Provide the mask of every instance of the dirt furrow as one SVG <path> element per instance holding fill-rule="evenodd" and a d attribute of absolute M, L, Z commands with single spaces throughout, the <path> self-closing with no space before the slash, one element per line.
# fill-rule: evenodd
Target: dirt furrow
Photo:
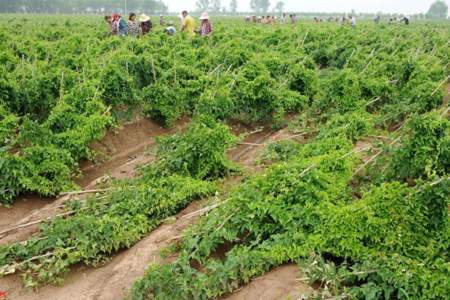
<path fill-rule="evenodd" d="M 103 156 L 101 163 L 81 162 L 80 165 L 83 173 L 83 177 L 75 181 L 84 190 L 88 190 L 93 188 L 99 183 L 110 178 L 114 178 L 119 179 L 132 177 L 137 167 L 147 163 L 153 159 L 153 155 L 147 155 L 145 150 L 155 144 L 155 137 L 167 134 L 177 130 L 185 125 L 186 121 L 182 120 L 171 130 L 165 129 L 153 122 L 147 119 L 140 119 L 133 123 L 125 124 L 117 132 L 109 131 L 101 142 L 94 142 L 91 148 L 98 153 L 98 156 Z M 25 224 L 51 217 L 61 212 L 60 206 L 71 198 L 69 196 L 65 196 L 54 199 L 47 199 L 35 195 L 33 196 L 26 196 L 18 200 L 18 204 L 10 208 L 0 207 L 0 232 Z M 34 233 L 38 229 L 38 225 L 34 225 L 18 230 L 10 231 L 4 234 L 0 234 L 0 245 L 22 240 Z"/>
<path fill-rule="evenodd" d="M 313 292 L 313 288 L 309 285 L 299 281 L 300 275 L 300 271 L 298 266 L 294 264 L 288 264 L 281 266 L 274 269 L 264 275 L 253 280 L 247 285 L 235 292 L 222 298 L 222 300 L 264 300 L 297 299 L 307 299 Z"/>
<path fill-rule="evenodd" d="M 76 267 L 70 272 L 65 281 L 63 286 L 55 286 L 51 285 L 45 286 L 37 291 L 23 288 L 20 276 L 14 275 L 0 279 L 0 290 L 7 290 L 10 299 L 27 300 L 37 299 L 58 300 L 64 300 L 68 299 L 79 300 L 89 299 L 106 300 L 122 299 L 128 294 L 133 282 L 138 278 L 144 275 L 146 269 L 151 262 L 162 263 L 160 256 L 160 250 L 167 246 L 171 242 L 173 237 L 179 236 L 184 229 L 198 218 L 198 216 L 187 218 L 182 217 L 199 209 L 199 202 L 193 202 L 185 209 L 177 215 L 177 220 L 171 224 L 164 224 L 160 226 L 145 238 L 131 248 L 113 256 L 111 260 L 102 267 L 95 268 L 80 265 Z"/>
<path fill-rule="evenodd" d="M 101 267 L 96 268 L 84 266 L 78 266 L 71 271 L 61 287 L 50 285 L 43 287 L 37 291 L 33 291 L 23 288 L 20 277 L 16 274 L 0 279 L 0 290 L 7 290 L 12 299 L 26 300 L 31 299 L 123 299 L 127 294 L 133 282 L 143 275 L 147 267 L 151 262 L 162 263 L 159 252 L 172 241 L 174 237 L 180 236 L 185 228 L 196 221 L 198 217 L 184 218 L 182 217 L 200 208 L 200 201 L 192 203 L 178 215 L 175 222 L 171 224 L 163 224 L 153 231 L 145 238 L 129 249 L 112 256 L 112 260 Z M 253 169 L 255 160 L 264 147 L 256 147 L 248 145 L 238 145 L 235 149 L 229 150 L 229 156 L 246 168 Z M 249 143 L 265 143 L 275 140 L 288 133 L 284 131 L 274 131 L 267 129 L 260 130 L 236 129 L 240 133 L 254 131 L 248 135 L 244 142 Z M 224 185 L 231 188 L 238 183 L 231 177 Z"/>

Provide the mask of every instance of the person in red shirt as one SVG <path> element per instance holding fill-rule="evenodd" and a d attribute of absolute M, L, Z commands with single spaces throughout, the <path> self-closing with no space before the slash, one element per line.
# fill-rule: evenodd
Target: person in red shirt
<path fill-rule="evenodd" d="M 211 35 L 213 31 L 211 22 L 209 20 L 209 16 L 207 12 L 203 12 L 200 18 L 201 24 L 200 31 L 200 35 L 203 37 L 207 36 L 211 36 Z"/>

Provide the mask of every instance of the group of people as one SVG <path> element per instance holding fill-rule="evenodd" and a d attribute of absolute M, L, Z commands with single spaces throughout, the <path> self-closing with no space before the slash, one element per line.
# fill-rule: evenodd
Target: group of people
<path fill-rule="evenodd" d="M 105 21 L 109 24 L 110 28 L 111 34 L 117 36 L 130 36 L 134 37 L 143 36 L 149 33 L 152 29 L 153 25 L 150 17 L 144 14 L 140 15 L 138 20 L 136 13 L 130 13 L 127 21 L 120 14 L 114 14 L 110 16 L 105 16 Z M 187 11 L 183 11 L 179 17 L 181 22 L 180 30 L 191 37 L 197 34 L 204 37 L 212 36 L 213 30 L 210 20 L 209 15 L 207 12 L 202 13 L 199 19 L 200 21 L 200 26 L 197 31 L 197 25 L 195 20 Z M 173 22 L 169 21 L 164 31 L 167 35 L 175 35 L 177 31 Z M 164 16 L 160 14 L 159 23 L 161 26 L 165 26 Z"/>
<path fill-rule="evenodd" d="M 254 16 L 246 16 L 244 20 L 248 23 L 254 22 L 252 23 L 269 24 L 273 24 L 277 22 L 278 21 L 277 16 L 273 15 L 273 16 L 269 15 L 265 16 L 258 16 L 252 15 Z M 283 13 L 280 19 L 280 23 L 284 24 L 289 22 L 293 24 L 297 23 L 298 20 L 296 14 L 293 14 L 289 15 L 289 20 L 288 22 L 288 17 L 286 13 Z"/>
<path fill-rule="evenodd" d="M 410 16 L 402 16 L 400 17 L 394 18 L 390 18 L 389 20 L 389 24 L 390 24 L 399 23 L 397 24 L 404 22 L 405 25 L 409 25 L 410 21 Z"/>
<path fill-rule="evenodd" d="M 104 16 L 110 26 L 111 34 L 119 36 L 130 36 L 134 37 L 143 36 L 149 33 L 152 30 L 153 26 L 150 16 L 143 14 L 138 17 L 135 13 L 130 13 L 127 22 L 120 14 L 114 14 L 110 16 Z M 211 36 L 213 32 L 213 28 L 207 11 L 202 13 L 200 17 L 200 26 L 198 30 L 196 21 L 187 11 L 183 11 L 180 16 L 180 30 L 191 37 L 197 34 L 203 37 Z M 276 16 L 266 15 L 268 16 L 246 16 L 244 20 L 248 23 L 274 24 L 278 21 Z M 329 22 L 335 21 L 343 25 L 348 24 L 356 28 L 356 17 L 351 15 L 347 18 L 345 15 L 341 18 L 328 17 Z M 298 22 L 296 14 L 290 14 L 288 17 L 286 13 L 283 13 L 280 18 L 280 22 L 283 24 L 289 23 L 294 24 Z M 177 31 L 173 22 L 169 21 L 164 31 L 167 35 L 175 35 Z M 408 26 L 410 21 L 409 15 L 395 20 L 392 17 L 389 21 L 389 25 L 397 21 L 398 23 L 403 22 Z M 164 16 L 160 14 L 159 23 L 161 26 L 165 26 Z M 323 22 L 322 18 L 314 17 L 314 22 Z M 374 20 L 377 24 L 381 21 L 381 17 L 377 16 Z"/>
<path fill-rule="evenodd" d="M 244 22 L 249 23 L 274 24 L 278 22 L 278 19 L 281 24 L 289 23 L 294 24 L 298 22 L 297 14 L 290 14 L 288 17 L 286 13 L 283 13 L 279 19 L 275 16 L 251 16 L 247 15 Z M 341 17 L 331 17 L 331 16 L 326 19 L 329 22 L 336 22 L 342 25 L 350 25 L 355 28 L 357 23 L 355 16 L 351 15 L 349 16 L 345 15 Z M 390 18 L 388 24 L 400 23 L 404 23 L 406 25 L 410 25 L 410 16 L 401 16 L 396 18 Z M 373 19 L 376 24 L 379 24 L 382 20 L 381 16 L 378 15 Z M 315 23 L 319 23 L 324 22 L 324 19 L 318 17 L 314 17 L 313 20 Z"/>
<path fill-rule="evenodd" d="M 136 37 L 140 35 L 144 35 L 150 32 L 152 28 L 152 23 L 150 19 L 147 15 L 143 14 L 139 17 L 138 21 L 135 13 L 130 13 L 129 17 L 127 22 L 120 14 L 114 14 L 110 16 L 105 16 L 105 21 L 109 24 L 112 35 L 122 36 L 126 36 L 128 35 Z"/>
<path fill-rule="evenodd" d="M 278 20 L 276 16 L 266 15 L 268 16 L 246 16 L 244 20 L 248 23 L 254 22 L 252 23 L 269 24 L 275 24 Z M 296 14 L 290 14 L 288 17 L 286 13 L 283 13 L 279 20 L 281 24 L 285 24 L 289 23 L 294 24 L 298 22 L 298 18 Z M 344 16 L 343 18 L 336 18 L 336 19 L 329 17 L 328 21 L 336 20 L 336 22 L 340 22 L 342 24 L 351 24 L 354 28 L 356 25 L 356 19 L 353 15 L 348 18 Z M 314 16 L 314 22 L 323 22 L 323 19 Z"/>

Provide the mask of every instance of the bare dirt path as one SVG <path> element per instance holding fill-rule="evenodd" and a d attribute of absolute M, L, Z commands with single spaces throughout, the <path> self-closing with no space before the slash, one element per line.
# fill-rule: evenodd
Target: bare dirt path
<path fill-rule="evenodd" d="M 257 161 L 261 156 L 268 145 L 277 141 L 289 139 L 295 139 L 300 142 L 304 142 L 303 136 L 300 136 L 291 134 L 287 128 L 279 130 L 275 130 L 269 127 L 245 128 L 245 129 L 240 125 L 232 125 L 231 127 L 234 134 L 238 135 L 244 132 L 249 133 L 244 140 L 236 147 L 228 152 L 228 157 L 242 166 L 244 170 L 252 174 L 262 171 L 264 167 L 257 164 Z"/>
<path fill-rule="evenodd" d="M 223 297 L 222 300 L 283 300 L 290 299 L 294 300 L 299 299 L 307 299 L 307 296 L 311 295 L 313 291 L 312 287 L 299 281 L 300 273 L 299 267 L 294 264 L 286 264 L 270 271 L 264 275 L 253 280 L 246 286 L 230 295 Z"/>
<path fill-rule="evenodd" d="M 161 263 L 160 250 L 167 246 L 173 237 L 179 236 L 184 229 L 199 217 L 185 218 L 182 217 L 194 211 L 199 208 L 199 202 L 193 202 L 188 207 L 178 214 L 176 222 L 169 224 L 164 224 L 160 226 L 145 238 L 131 248 L 120 253 L 112 257 L 111 261 L 100 267 L 96 268 L 84 266 L 77 266 L 70 272 L 63 285 L 59 287 L 51 285 L 45 286 L 37 291 L 22 288 L 21 278 L 17 275 L 8 276 L 4 278 L 0 279 L 0 290 L 7 290 L 10 299 L 27 300 L 41 299 L 52 300 L 66 300 L 71 299 L 75 300 L 96 299 L 109 300 L 122 299 L 129 294 L 129 290 L 136 279 L 143 276 L 146 269 L 150 262 Z"/>
<path fill-rule="evenodd" d="M 85 162 L 80 163 L 83 175 L 80 179 L 76 180 L 77 184 L 84 190 L 88 190 L 94 188 L 100 182 L 104 180 L 108 177 L 120 179 L 133 176 L 137 167 L 151 161 L 154 157 L 146 153 L 146 149 L 155 144 L 155 137 L 167 134 L 180 128 L 185 126 L 186 120 L 182 120 L 176 124 L 172 130 L 165 129 L 150 120 L 143 118 L 131 123 L 125 124 L 115 132 L 113 131 L 108 132 L 102 141 L 93 143 L 92 147 L 98 154 L 97 163 Z M 0 207 L 0 232 L 7 230 L 20 225 L 51 217 L 61 212 L 60 206 L 71 197 L 65 196 L 55 199 L 47 199 L 36 196 L 28 196 L 21 199 L 11 208 Z M 39 225 L 35 225 L 17 230 L 10 231 L 4 234 L 0 234 L 0 245 L 22 240 L 37 231 Z"/>
<path fill-rule="evenodd" d="M 175 222 L 170 224 L 163 224 L 131 248 L 113 256 L 110 262 L 99 268 L 95 268 L 84 266 L 78 266 L 71 271 L 61 287 L 50 285 L 43 287 L 37 291 L 33 291 L 23 288 L 21 280 L 17 274 L 0 279 L 0 290 L 6 290 L 12 299 L 25 300 L 34 299 L 122 299 L 129 293 L 132 283 L 144 274 L 145 270 L 151 262 L 161 263 L 160 251 L 172 241 L 174 237 L 180 236 L 185 228 L 196 221 L 198 217 L 182 218 L 187 214 L 198 209 L 202 206 L 200 201 L 196 201 L 178 214 Z M 246 168 L 253 169 L 255 160 L 264 147 L 258 147 L 242 144 L 229 151 L 229 156 Z M 274 131 L 270 129 L 257 130 L 237 126 L 233 128 L 234 133 L 253 132 L 245 138 L 244 143 L 264 143 L 272 141 L 284 135 L 288 131 Z M 231 178 L 225 184 L 231 189 L 237 181 Z"/>

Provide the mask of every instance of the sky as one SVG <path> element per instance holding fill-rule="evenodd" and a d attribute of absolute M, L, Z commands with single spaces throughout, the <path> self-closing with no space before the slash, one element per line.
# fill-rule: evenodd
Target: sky
<path fill-rule="evenodd" d="M 358 12 L 371 12 L 375 13 L 379 11 L 390 13 L 402 13 L 406 14 L 425 13 L 434 1 L 435 0 L 282 0 L 285 4 L 285 11 L 310 12 L 348 12 L 354 9 Z M 163 0 L 168 6 L 170 11 L 193 10 L 195 9 L 196 0 Z M 250 11 L 249 6 L 250 0 L 238 0 L 238 11 Z M 222 0 L 222 5 L 228 6 L 230 0 Z M 279 0 L 271 0 L 271 4 L 273 5 Z M 450 0 L 445 0 L 448 6 L 450 6 Z"/>

